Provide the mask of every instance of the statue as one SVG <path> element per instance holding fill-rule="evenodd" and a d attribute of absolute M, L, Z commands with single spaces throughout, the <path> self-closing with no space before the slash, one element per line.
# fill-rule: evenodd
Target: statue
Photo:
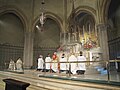
<path fill-rule="evenodd" d="M 10 61 L 8 70 L 15 70 L 15 62 L 11 59 Z"/>
<path fill-rule="evenodd" d="M 22 71 L 23 69 L 23 63 L 21 59 L 19 57 L 18 60 L 16 62 L 16 68 L 17 70 Z"/>

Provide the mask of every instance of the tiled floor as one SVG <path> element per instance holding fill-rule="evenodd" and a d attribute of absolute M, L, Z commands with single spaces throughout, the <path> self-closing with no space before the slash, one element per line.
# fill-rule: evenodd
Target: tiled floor
<path fill-rule="evenodd" d="M 81 82 L 74 81 L 62 80 L 52 79 L 39 77 L 38 75 L 42 74 L 43 75 L 50 75 L 64 77 L 68 77 L 70 76 L 63 73 L 62 74 L 54 73 L 47 73 L 41 72 L 34 70 L 26 70 L 25 69 L 24 74 L 19 74 L 8 72 L 0 71 L 0 90 L 4 90 L 5 84 L 2 80 L 2 79 L 7 78 L 11 78 L 26 82 L 30 83 L 31 85 L 26 89 L 29 90 L 103 90 L 110 89 L 115 90 L 120 89 L 120 87 L 116 87 L 100 85 L 93 83 L 95 84 L 91 83 Z M 97 74 L 95 75 L 72 75 L 71 78 L 75 78 L 88 79 L 93 79 L 100 80 L 98 79 L 103 80 L 107 80 L 107 75 L 102 76 Z M 118 81 L 119 84 L 120 78 L 120 74 L 117 74 L 117 76 L 113 74 L 111 74 L 111 80 Z"/>

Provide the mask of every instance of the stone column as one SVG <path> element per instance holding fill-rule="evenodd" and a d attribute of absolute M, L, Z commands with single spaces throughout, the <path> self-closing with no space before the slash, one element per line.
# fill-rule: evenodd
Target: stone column
<path fill-rule="evenodd" d="M 102 53 L 102 60 L 109 60 L 108 46 L 108 42 L 107 33 L 107 25 L 103 24 L 98 24 L 100 25 L 97 25 L 98 34 L 99 40 L 99 45 L 101 49 Z"/>
<path fill-rule="evenodd" d="M 63 24 L 63 28 L 62 28 L 64 31 L 63 30 L 64 34 L 64 46 L 66 44 L 67 40 L 66 34 L 68 33 L 66 33 L 67 29 L 67 0 L 63 0 L 63 17 L 64 15 Z"/>
<path fill-rule="evenodd" d="M 24 48 L 24 54 L 23 58 L 24 68 L 29 68 L 27 69 L 31 68 L 32 65 L 33 67 L 33 33 L 31 32 L 26 32 L 25 35 Z"/>

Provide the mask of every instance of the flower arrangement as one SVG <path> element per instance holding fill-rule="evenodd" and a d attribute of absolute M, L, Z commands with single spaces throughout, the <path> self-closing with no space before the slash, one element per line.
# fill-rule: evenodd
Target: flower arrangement
<path fill-rule="evenodd" d="M 92 43 L 85 43 L 84 45 L 84 49 L 90 50 L 92 47 L 93 49 L 93 47 Z"/>

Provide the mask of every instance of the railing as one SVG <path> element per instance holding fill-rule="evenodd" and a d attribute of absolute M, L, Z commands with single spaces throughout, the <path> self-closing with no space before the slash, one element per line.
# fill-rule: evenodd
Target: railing
<path fill-rule="evenodd" d="M 72 71 L 71 70 L 71 63 L 78 63 L 76 64 L 81 63 L 104 63 L 105 65 L 105 67 L 107 71 L 107 81 L 109 84 L 110 80 L 110 63 L 115 62 L 115 63 L 118 62 L 116 63 L 120 62 L 120 60 L 102 60 L 100 61 L 76 61 L 68 62 L 70 61 L 66 62 L 44 62 L 47 63 L 57 63 L 62 64 L 60 63 L 65 63 L 69 64 L 69 71 Z M 60 69 L 58 67 L 58 73 L 60 73 Z M 71 77 L 71 73 L 69 72 L 69 76 L 67 77 Z M 47 72 L 44 72 L 44 76 L 46 73 Z M 46 69 L 45 66 L 44 69 Z"/>
<path fill-rule="evenodd" d="M 87 65 L 87 64 L 89 65 L 88 63 L 92 63 L 91 65 L 93 65 L 93 66 L 98 66 L 93 64 L 99 63 L 100 65 L 104 65 L 105 68 L 106 68 L 107 72 L 105 75 L 107 75 L 107 81 L 109 83 L 111 80 L 110 80 L 110 75 L 112 74 L 110 72 L 112 72 L 110 71 L 110 63 L 113 63 L 113 62 L 116 63 L 117 62 L 117 63 L 120 63 L 120 60 L 101 60 L 101 61 L 72 61 L 72 62 L 70 62 L 68 61 L 68 62 L 59 62 L 59 61 L 56 61 L 56 62 L 45 62 L 45 65 L 46 63 L 50 63 L 51 65 L 52 63 L 57 63 L 59 66 L 60 64 L 65 63 L 68 65 L 69 68 L 68 70 L 69 70 L 69 73 L 68 74 L 65 74 L 68 77 L 70 78 L 72 75 L 70 72 L 71 71 L 71 64 L 74 63 L 78 64 L 78 63 L 85 63 Z M 5 63 L 5 67 L 4 67 L 4 70 L 8 70 L 8 67 L 9 67 L 9 63 Z M 48 74 L 51 74 L 52 72 L 47 73 L 46 70 L 43 72 L 43 75 L 48 75 Z M 58 70 L 56 74 L 58 74 L 59 75 L 60 74 L 60 67 L 58 66 Z M 18 71 L 15 69 L 10 71 Z M 22 72 L 24 72 L 24 67 L 23 67 L 23 71 Z M 46 67 L 44 66 L 44 69 L 46 69 Z M 119 76 L 119 79 L 120 79 L 120 76 Z M 118 82 L 120 82 L 120 80 Z M 23 65 L 24 66 L 24 65 Z M 88 66 L 89 67 L 89 66 Z"/>

